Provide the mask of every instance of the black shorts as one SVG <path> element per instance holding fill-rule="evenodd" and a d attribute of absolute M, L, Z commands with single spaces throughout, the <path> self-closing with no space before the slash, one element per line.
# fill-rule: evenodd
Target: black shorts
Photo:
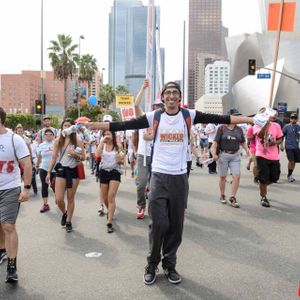
<path fill-rule="evenodd" d="M 69 176 L 73 179 L 78 179 L 78 174 L 77 167 L 73 168 L 65 167 L 64 166 L 63 171 L 56 172 L 56 177 L 65 178 L 65 179 Z"/>
<path fill-rule="evenodd" d="M 280 168 L 280 164 L 279 160 L 269 160 L 262 157 L 257 156 L 256 158 L 257 164 L 258 176 L 257 176 L 260 182 L 266 184 L 275 183 L 279 180 L 281 171 Z"/>
<path fill-rule="evenodd" d="M 120 172 L 114 169 L 110 171 L 104 170 L 105 169 L 100 169 L 99 177 L 100 181 L 100 183 L 107 184 L 111 181 L 116 181 L 121 182 L 121 176 Z"/>
<path fill-rule="evenodd" d="M 293 162 L 299 163 L 300 161 L 300 149 L 286 149 L 286 153 L 288 161 Z"/>

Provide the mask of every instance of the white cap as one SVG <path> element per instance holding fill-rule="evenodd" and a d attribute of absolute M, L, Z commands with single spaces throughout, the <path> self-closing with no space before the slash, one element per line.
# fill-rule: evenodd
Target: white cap
<path fill-rule="evenodd" d="M 155 99 L 152 104 L 153 105 L 159 105 L 164 103 L 160 100 L 162 99 Z"/>
<path fill-rule="evenodd" d="M 103 118 L 103 120 L 101 121 L 106 122 L 112 122 L 113 120 L 111 115 L 104 115 Z"/>

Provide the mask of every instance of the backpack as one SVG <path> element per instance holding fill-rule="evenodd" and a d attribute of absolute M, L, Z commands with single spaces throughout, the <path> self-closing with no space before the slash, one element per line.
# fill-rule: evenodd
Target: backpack
<path fill-rule="evenodd" d="M 159 109 L 154 112 L 153 128 L 153 142 L 151 150 L 151 157 L 150 161 L 152 162 L 154 146 L 156 138 L 157 132 L 158 127 L 160 122 L 161 116 L 164 111 L 163 109 Z M 188 144 L 190 144 L 190 137 L 191 123 L 191 119 L 190 115 L 189 110 L 185 109 L 181 107 L 180 110 L 182 114 L 185 121 L 187 127 L 188 137 Z"/>

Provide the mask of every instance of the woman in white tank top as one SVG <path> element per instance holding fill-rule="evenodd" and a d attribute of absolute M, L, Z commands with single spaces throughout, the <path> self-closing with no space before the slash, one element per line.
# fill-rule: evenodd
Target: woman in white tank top
<path fill-rule="evenodd" d="M 99 174 L 100 182 L 101 195 L 106 207 L 108 212 L 107 217 L 107 232 L 111 234 L 114 230 L 112 225 L 112 221 L 116 206 L 115 200 L 116 194 L 120 184 L 121 180 L 121 165 L 124 159 L 124 155 L 122 151 L 118 146 L 116 141 L 116 137 L 115 133 L 108 131 L 104 131 L 101 139 L 96 151 L 95 156 L 101 157 L 100 170 Z"/>

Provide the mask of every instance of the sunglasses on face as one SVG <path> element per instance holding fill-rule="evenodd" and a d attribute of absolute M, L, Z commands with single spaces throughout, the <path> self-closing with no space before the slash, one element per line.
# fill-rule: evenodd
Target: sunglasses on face
<path fill-rule="evenodd" d="M 297 117 L 290 117 L 290 119 L 297 119 Z"/>

